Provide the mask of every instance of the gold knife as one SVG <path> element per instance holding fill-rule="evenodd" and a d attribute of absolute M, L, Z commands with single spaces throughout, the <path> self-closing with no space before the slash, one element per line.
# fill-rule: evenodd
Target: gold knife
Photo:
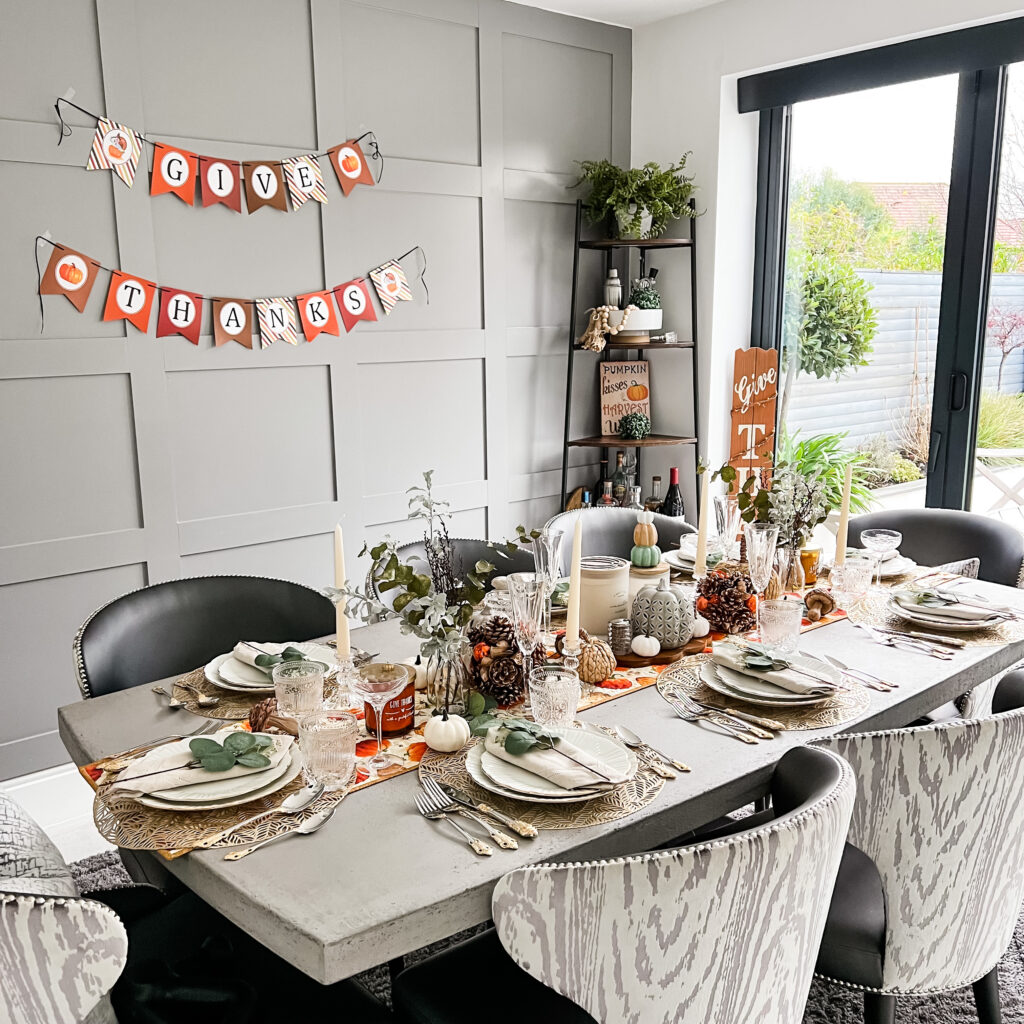
<path fill-rule="evenodd" d="M 438 783 L 448 797 L 456 802 L 485 814 L 509 828 L 524 838 L 535 838 L 538 834 L 538 829 L 524 821 L 507 816 L 483 802 L 475 800 L 465 793 L 445 783 Z"/>

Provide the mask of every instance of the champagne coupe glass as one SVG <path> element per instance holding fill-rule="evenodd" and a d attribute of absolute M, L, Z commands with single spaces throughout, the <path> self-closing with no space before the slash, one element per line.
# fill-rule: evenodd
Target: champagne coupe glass
<path fill-rule="evenodd" d="M 524 681 L 528 681 L 533 663 L 533 654 L 541 639 L 541 623 L 544 592 L 544 582 L 538 573 L 513 573 L 508 578 L 516 640 L 523 657 Z M 527 700 L 529 703 L 529 689 L 527 685 Z"/>
<path fill-rule="evenodd" d="M 733 560 L 736 538 L 739 532 L 741 520 L 740 511 L 736 494 L 714 495 L 714 507 L 716 527 L 725 560 Z"/>
<path fill-rule="evenodd" d="M 779 531 L 778 526 L 762 522 L 750 522 L 743 525 L 743 530 L 746 541 L 746 550 L 748 570 L 753 584 L 757 592 L 756 611 L 756 627 L 759 639 L 761 638 L 761 607 L 763 596 L 771 578 Z"/>
<path fill-rule="evenodd" d="M 399 759 L 384 753 L 382 730 L 384 709 L 389 702 L 400 694 L 410 681 L 404 666 L 385 663 L 379 664 L 375 663 L 361 667 L 350 683 L 353 692 L 372 707 L 376 721 L 377 752 L 367 763 L 371 779 L 392 764 L 397 763 Z"/>
<path fill-rule="evenodd" d="M 902 534 L 898 531 L 887 529 L 868 529 L 861 532 L 861 543 L 874 555 L 877 578 L 875 585 L 881 589 L 881 567 L 884 555 L 889 552 L 897 550 L 902 542 Z"/>

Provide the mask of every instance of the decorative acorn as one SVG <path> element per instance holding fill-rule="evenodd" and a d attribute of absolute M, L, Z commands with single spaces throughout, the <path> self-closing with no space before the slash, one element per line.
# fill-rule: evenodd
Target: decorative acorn
<path fill-rule="evenodd" d="M 631 551 L 631 563 L 638 567 L 655 567 L 661 562 L 662 552 L 657 545 L 658 535 L 654 522 L 654 513 L 650 511 L 639 511 L 637 515 L 637 523 L 633 533 L 634 545 Z"/>

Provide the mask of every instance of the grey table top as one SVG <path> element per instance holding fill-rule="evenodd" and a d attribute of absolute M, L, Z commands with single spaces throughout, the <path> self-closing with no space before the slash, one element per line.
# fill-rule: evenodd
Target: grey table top
<path fill-rule="evenodd" d="M 285 840 L 239 862 L 224 862 L 223 851 L 193 852 L 168 864 L 169 870 L 208 903 L 313 978 L 328 984 L 489 919 L 491 893 L 498 878 L 513 867 L 536 862 L 601 858 L 646 850 L 731 810 L 762 793 L 774 763 L 789 748 L 837 730 L 790 732 L 754 747 L 678 718 L 652 688 L 589 709 L 580 718 L 605 725 L 624 723 L 654 745 L 689 763 L 694 771 L 669 782 L 647 807 L 613 823 L 581 829 L 543 831 L 536 840 L 521 840 L 519 849 L 481 859 L 415 812 L 416 775 L 412 772 L 350 795 L 328 826 L 312 836 Z M 851 665 L 896 679 L 900 688 L 889 693 L 870 691 L 871 703 L 859 720 L 842 725 L 844 732 L 899 727 L 1024 659 L 1024 640 L 1003 646 L 970 646 L 949 663 L 873 644 L 845 621 L 805 633 L 800 644 L 806 652 L 835 654 Z M 59 732 L 73 759 L 81 765 L 157 736 L 186 731 L 202 723 L 186 711 L 170 712 L 146 685 L 60 708 Z M 414 642 L 390 622 L 360 630 L 355 636 L 360 646 L 398 660 L 415 652 Z M 980 583 L 977 588 L 1024 609 L 1024 592 Z"/>

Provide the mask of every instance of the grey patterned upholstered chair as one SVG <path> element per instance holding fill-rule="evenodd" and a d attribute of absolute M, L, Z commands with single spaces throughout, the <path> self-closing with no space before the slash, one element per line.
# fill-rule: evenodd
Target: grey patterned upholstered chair
<path fill-rule="evenodd" d="M 128 940 L 125 929 L 115 912 L 101 902 L 80 897 L 68 868 L 49 838 L 15 802 L 0 793 L 0 1013 L 0 1019 L 21 1024 L 72 1024 L 114 1021 L 107 995 L 126 965 Z"/>
<path fill-rule="evenodd" d="M 841 759 L 810 748 L 798 748 L 780 759 L 772 792 L 787 809 L 772 822 L 719 841 L 603 861 L 533 865 L 514 870 L 499 880 L 491 903 L 496 928 L 410 968 L 395 979 L 395 1008 L 413 1024 L 514 1024 L 524 1020 L 565 1024 L 655 1024 L 686 1021 L 696 1024 L 798 1024 L 802 1019 L 814 962 L 855 796 L 849 768 Z"/>
<path fill-rule="evenodd" d="M 859 787 L 849 837 L 854 849 L 843 857 L 817 967 L 820 975 L 865 992 L 865 1021 L 869 1024 L 893 1024 L 897 995 L 945 992 L 973 984 L 981 1024 L 999 1024 L 997 964 L 1010 943 L 1024 897 L 1024 789 L 1019 781 L 1024 745 L 1024 675 L 1012 673 L 998 686 L 992 705 L 1001 713 L 990 717 L 887 732 L 835 736 L 820 742 L 850 762 Z"/>
<path fill-rule="evenodd" d="M 633 530 L 636 525 L 636 511 L 617 507 L 596 507 L 588 509 L 574 510 L 557 514 L 548 521 L 547 527 L 556 538 L 566 538 L 560 549 L 561 574 L 568 575 L 571 556 L 571 535 L 578 517 L 582 520 L 582 555 L 608 555 L 629 559 L 633 543 Z M 684 535 L 697 532 L 695 528 L 680 518 L 665 516 L 655 513 L 654 524 L 658 532 L 659 545 L 663 551 L 671 550 Z"/>

